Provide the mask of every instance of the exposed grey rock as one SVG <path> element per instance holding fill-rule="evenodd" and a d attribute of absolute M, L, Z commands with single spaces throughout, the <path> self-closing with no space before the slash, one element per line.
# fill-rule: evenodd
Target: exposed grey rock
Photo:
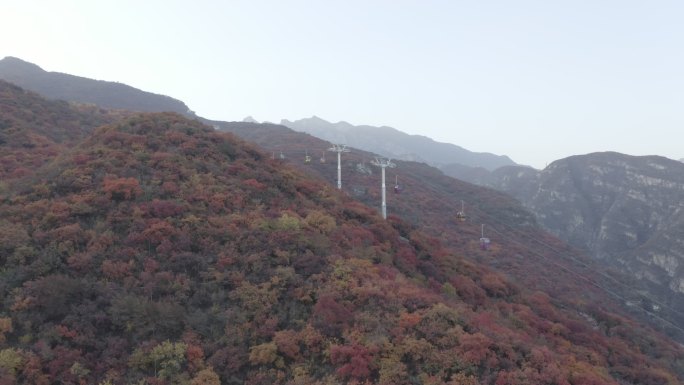
<path fill-rule="evenodd" d="M 521 167 L 502 167 L 480 179 L 480 183 L 511 194 L 536 214 L 540 224 L 572 245 L 588 250 L 595 258 L 634 277 L 639 284 L 639 289 L 648 291 L 650 295 L 684 313 L 684 163 L 657 156 L 638 157 L 608 152 L 571 157 L 554 162 L 542 171 Z"/>

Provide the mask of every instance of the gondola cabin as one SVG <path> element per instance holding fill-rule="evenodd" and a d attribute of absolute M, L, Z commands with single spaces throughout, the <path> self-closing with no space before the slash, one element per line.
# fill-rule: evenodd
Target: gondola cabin
<path fill-rule="evenodd" d="M 395 180 L 394 191 L 395 194 L 400 194 L 403 189 L 398 183 L 398 176 L 395 176 Z"/>
<path fill-rule="evenodd" d="M 490 243 L 491 243 L 489 238 L 484 237 L 484 224 L 482 224 L 481 227 L 481 231 L 480 246 L 481 250 L 485 250 L 485 251 L 489 249 Z"/>
<path fill-rule="evenodd" d="M 467 217 L 464 210 L 464 202 L 465 201 L 461 200 L 461 211 L 458 211 L 456 215 L 457 220 L 462 222 L 466 221 Z"/>

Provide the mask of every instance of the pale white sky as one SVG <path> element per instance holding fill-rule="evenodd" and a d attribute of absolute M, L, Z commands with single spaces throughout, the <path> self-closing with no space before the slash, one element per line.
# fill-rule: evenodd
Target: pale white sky
<path fill-rule="evenodd" d="M 180 99 L 201 116 L 223 120 L 240 120 L 249 114 L 260 120 L 298 119 L 315 115 L 331 121 L 345 120 L 353 124 L 388 125 L 409 133 L 421 134 L 473 150 L 505 154 L 517 162 L 541 168 L 552 161 L 570 155 L 610 150 L 636 155 L 656 154 L 678 159 L 684 157 L 684 2 L 679 0 L 531 0 L 509 1 L 352 0 L 138 1 L 68 1 L 0 0 L 0 57 L 15 56 L 49 70 L 123 83 Z"/>

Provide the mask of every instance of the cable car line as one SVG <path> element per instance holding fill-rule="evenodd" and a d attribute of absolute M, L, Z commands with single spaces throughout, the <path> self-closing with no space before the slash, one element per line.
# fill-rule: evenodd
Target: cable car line
<path fill-rule="evenodd" d="M 548 249 L 554 254 L 567 261 L 571 261 L 618 285 L 626 292 L 636 297 L 647 300 L 672 313 L 684 316 L 682 312 L 671 307 L 634 289 L 616 278 L 592 267 L 582 260 L 556 248 L 526 232 L 509 224 L 502 222 L 493 215 L 481 210 L 477 210 L 472 219 L 490 219 L 486 222 L 499 224 L 507 229 L 511 233 L 535 242 L 539 245 Z M 578 277 L 610 295 L 626 303 L 630 303 L 631 301 L 612 290 L 605 287 L 584 275 L 549 258 L 531 248 L 529 244 L 525 244 L 505 235 L 494 227 L 490 226 L 491 230 L 506 239 L 525 248 L 531 253 L 543 259 L 553 265 L 569 273 Z M 649 315 L 671 326 L 684 333 L 684 329 L 672 322 L 640 306 L 634 306 Z M 483 250 L 487 250 L 492 242 L 489 238 L 484 237 L 484 224 L 482 224 L 481 231 L 480 245 Z M 442 193 L 445 186 L 438 190 L 435 181 L 424 182 L 420 184 L 436 193 Z M 461 200 L 461 210 L 456 213 L 457 220 L 462 222 L 466 220 L 463 200 Z M 398 182 L 398 176 L 395 176 L 395 193 L 399 193 L 402 189 Z M 311 163 L 311 158 L 308 154 L 308 150 L 304 150 L 304 163 Z M 447 199 L 439 199 L 444 203 L 448 203 L 449 207 L 454 204 Z M 325 164 L 325 150 L 319 161 Z M 285 159 L 284 152 L 280 150 L 279 159 Z M 303 152 L 297 150 L 297 155 Z M 288 155 L 293 151 L 287 151 Z"/>

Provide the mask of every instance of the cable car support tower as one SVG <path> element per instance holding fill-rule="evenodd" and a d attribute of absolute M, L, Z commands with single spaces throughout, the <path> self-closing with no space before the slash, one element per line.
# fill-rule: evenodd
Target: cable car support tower
<path fill-rule="evenodd" d="M 383 219 L 387 219 L 386 204 L 386 192 L 385 173 L 385 169 L 388 167 L 393 168 L 397 166 L 388 159 L 374 158 L 376 159 L 370 163 L 376 166 L 381 167 L 382 171 L 382 182 L 381 186 L 382 194 L 382 213 Z"/>
<path fill-rule="evenodd" d="M 350 150 L 346 148 L 346 145 L 342 144 L 333 144 L 333 147 L 329 148 L 328 151 L 336 152 L 337 154 L 337 189 L 341 189 L 342 184 L 341 179 L 341 153 L 345 152 L 350 152 Z"/>

